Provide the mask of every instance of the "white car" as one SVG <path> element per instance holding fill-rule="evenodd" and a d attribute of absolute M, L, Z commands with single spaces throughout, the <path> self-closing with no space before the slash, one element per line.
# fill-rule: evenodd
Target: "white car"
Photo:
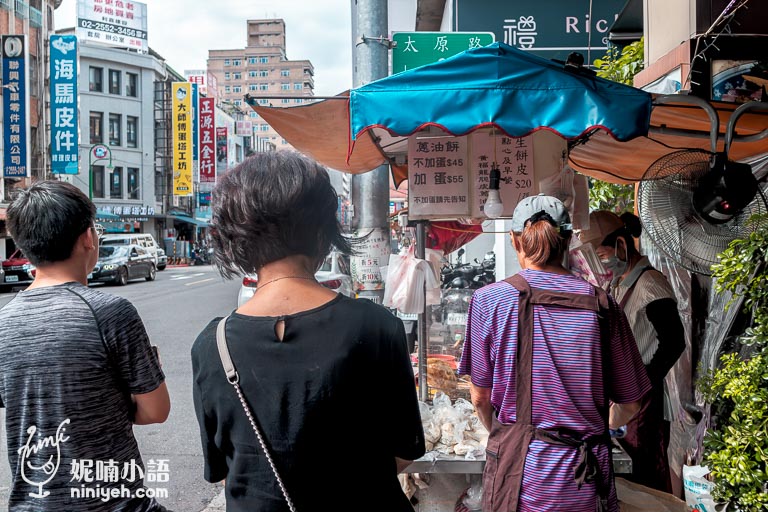
<path fill-rule="evenodd" d="M 352 279 L 349 274 L 349 266 L 345 256 L 336 252 L 332 252 L 326 259 L 320 269 L 316 272 L 315 277 L 320 284 L 339 293 L 350 297 L 354 296 L 352 283 Z M 242 284 L 238 296 L 238 308 L 251 298 L 255 293 L 258 283 L 258 279 L 256 275 L 248 275 L 243 278 Z"/>

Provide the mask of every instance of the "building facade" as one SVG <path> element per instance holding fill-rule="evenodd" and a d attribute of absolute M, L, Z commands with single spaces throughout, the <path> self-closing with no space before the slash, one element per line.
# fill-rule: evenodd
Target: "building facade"
<path fill-rule="evenodd" d="M 29 178 L 23 179 L 10 179 L 0 178 L 0 260 L 6 259 L 15 250 L 15 246 L 6 233 L 5 224 L 5 211 L 13 188 L 26 186 L 33 180 L 48 177 L 50 168 L 47 156 L 47 128 L 46 80 L 48 65 L 48 49 L 49 37 L 53 29 L 53 12 L 60 4 L 62 0 L 31 0 L 27 2 L 15 0 L 0 0 L 0 34 L 26 34 L 28 47 L 29 103 L 28 121 L 30 126 L 30 138 L 27 142 L 30 149 Z"/>
<path fill-rule="evenodd" d="M 249 110 L 243 99 L 246 94 L 255 97 L 260 104 L 284 107 L 300 105 L 311 100 L 303 98 L 314 96 L 314 68 L 309 60 L 288 60 L 286 53 L 286 33 L 285 22 L 281 19 L 247 20 L 247 46 L 242 49 L 220 50 L 210 50 L 206 70 L 215 77 L 218 85 L 218 102 Z M 277 149 L 291 148 L 289 144 L 261 118 L 253 111 L 247 113 L 253 124 L 253 144 L 256 152 L 273 146 Z"/>

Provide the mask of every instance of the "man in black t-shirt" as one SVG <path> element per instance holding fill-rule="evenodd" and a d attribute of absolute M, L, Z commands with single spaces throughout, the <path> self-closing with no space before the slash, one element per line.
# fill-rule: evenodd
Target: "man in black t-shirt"
<path fill-rule="evenodd" d="M 0 310 L 0 407 L 5 407 L 8 451 L 11 470 L 10 511 L 58 512 L 127 511 L 144 512 L 165 510 L 154 499 L 145 497 L 144 476 L 148 470 L 167 470 L 167 461 L 151 461 L 144 467 L 133 432 L 133 424 L 159 423 L 167 419 L 170 403 L 164 377 L 136 309 L 126 300 L 87 288 L 87 275 L 93 268 L 98 258 L 98 235 L 94 226 L 95 206 L 81 191 L 65 182 L 40 182 L 21 192 L 7 210 L 7 224 L 11 235 L 37 269 L 34 283 Z"/>

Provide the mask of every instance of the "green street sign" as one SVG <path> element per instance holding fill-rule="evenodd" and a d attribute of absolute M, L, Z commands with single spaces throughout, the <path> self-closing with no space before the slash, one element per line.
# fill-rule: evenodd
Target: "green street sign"
<path fill-rule="evenodd" d="M 418 67 L 422 65 L 436 62 L 452 56 L 472 48 L 476 48 L 488 45 L 494 42 L 495 38 L 493 32 L 395 32 L 392 39 L 396 44 L 392 51 L 392 70 L 393 74 Z"/>

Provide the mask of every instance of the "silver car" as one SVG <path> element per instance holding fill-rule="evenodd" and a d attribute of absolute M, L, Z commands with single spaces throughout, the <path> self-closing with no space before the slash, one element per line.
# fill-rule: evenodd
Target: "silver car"
<path fill-rule="evenodd" d="M 349 265 L 346 256 L 336 252 L 332 252 L 323 263 L 320 269 L 316 272 L 315 277 L 320 284 L 346 296 L 353 297 L 354 293 L 352 283 L 352 279 L 349 274 Z M 242 284 L 238 296 L 238 307 L 248 301 L 254 294 L 258 285 L 258 277 L 255 275 L 248 275 L 243 278 Z"/>

